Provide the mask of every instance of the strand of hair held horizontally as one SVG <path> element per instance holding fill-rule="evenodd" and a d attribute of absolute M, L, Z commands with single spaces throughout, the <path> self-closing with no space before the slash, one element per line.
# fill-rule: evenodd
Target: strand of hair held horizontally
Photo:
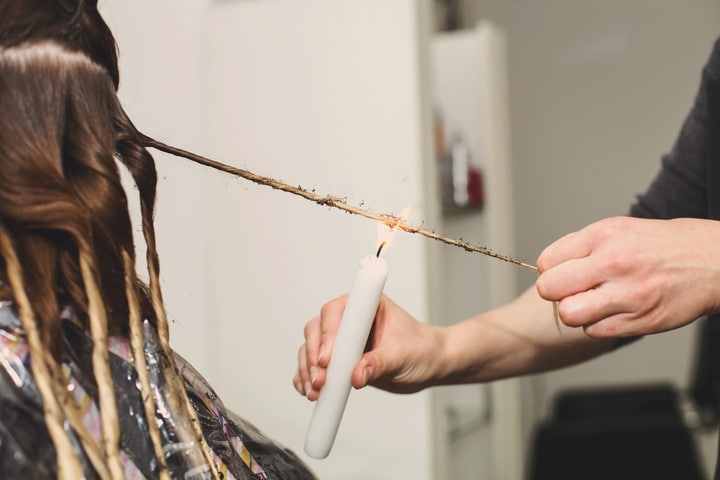
<path fill-rule="evenodd" d="M 481 246 L 471 244 L 461 239 L 450 238 L 423 227 L 416 227 L 403 222 L 401 218 L 386 214 L 378 214 L 347 204 L 342 198 L 320 195 L 299 186 L 295 187 L 274 179 L 256 174 L 247 170 L 231 166 L 173 146 L 160 142 L 150 137 L 141 134 L 144 145 L 176 156 L 182 157 L 211 168 L 240 177 L 258 184 L 296 195 L 323 206 L 334 208 L 380 222 L 397 229 L 410 233 L 419 234 L 428 238 L 461 248 L 469 252 L 474 252 L 537 271 L 537 267 L 533 265 L 507 255 L 500 254 Z"/>

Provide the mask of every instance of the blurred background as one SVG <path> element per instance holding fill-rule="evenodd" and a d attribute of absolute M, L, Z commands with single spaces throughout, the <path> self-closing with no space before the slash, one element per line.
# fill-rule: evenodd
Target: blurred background
<path fill-rule="evenodd" d="M 601 2 L 566 0 L 185 0 L 99 2 L 117 39 L 121 57 L 121 98 L 142 132 L 177 146 L 381 213 L 395 213 L 409 205 L 411 222 L 532 262 L 552 240 L 603 217 L 626 214 L 635 197 L 646 188 L 673 143 L 696 94 L 702 67 L 720 30 L 720 3 L 710 0 L 608 0 Z M 370 389 L 352 393 L 333 451 L 327 459 L 315 462 L 301 451 L 313 406 L 294 391 L 291 381 L 305 322 L 317 314 L 323 303 L 349 290 L 360 258 L 374 250 L 374 223 L 157 153 L 160 182 L 157 218 L 162 283 L 171 317 L 173 347 L 204 373 L 228 407 L 303 458 L 321 479 L 522 479 L 531 475 L 535 431 L 549 417 L 558 394 L 567 390 L 665 383 L 682 393 L 688 388 L 695 356 L 696 327 L 650 337 L 588 364 L 552 373 L 482 385 L 442 388 L 399 397 Z M 445 325 L 504 302 L 533 283 L 534 272 L 407 234 L 399 235 L 387 253 L 390 275 L 385 292 L 423 321 Z M 702 467 L 709 472 L 715 462 L 715 431 L 692 428 Z"/>

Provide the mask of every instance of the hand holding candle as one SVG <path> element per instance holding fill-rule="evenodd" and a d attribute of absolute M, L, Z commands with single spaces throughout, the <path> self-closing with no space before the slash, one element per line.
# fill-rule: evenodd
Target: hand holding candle
<path fill-rule="evenodd" d="M 376 255 L 364 257 L 361 261 L 341 319 L 327 373 L 325 385 L 320 392 L 307 432 L 304 450 L 311 457 L 321 459 L 327 457 L 333 445 L 351 389 L 351 377 L 353 369 L 361 357 L 369 335 L 388 273 L 387 262 L 379 255 L 389 239 L 381 242 Z M 394 228 L 388 232 L 394 233 Z"/>
<path fill-rule="evenodd" d="M 309 456 L 319 459 L 327 457 L 333 444 L 345 407 L 350 392 L 352 371 L 363 353 L 388 273 L 387 265 L 384 259 L 374 256 L 369 256 L 362 259 L 351 290 L 336 338 L 331 360 L 328 366 L 326 382 L 318 398 L 306 436 L 305 451 Z"/>

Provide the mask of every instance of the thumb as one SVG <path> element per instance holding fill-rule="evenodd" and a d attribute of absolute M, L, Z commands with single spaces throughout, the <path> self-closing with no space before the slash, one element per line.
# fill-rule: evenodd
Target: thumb
<path fill-rule="evenodd" d="M 378 356 L 377 351 L 371 351 L 363 354 L 363 355 L 353 371 L 351 379 L 351 383 L 354 388 L 359 389 L 364 387 L 373 382 L 384 374 L 384 370 L 382 366 L 384 364 Z"/>

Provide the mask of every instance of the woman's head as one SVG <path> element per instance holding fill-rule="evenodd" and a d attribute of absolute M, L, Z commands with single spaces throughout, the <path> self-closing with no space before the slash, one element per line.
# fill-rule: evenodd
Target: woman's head
<path fill-rule="evenodd" d="M 97 10 L 97 1 L 89 0 L 0 0 L 0 47 L 12 47 L 27 43 L 41 42 L 50 40 L 70 51 L 75 51 L 83 54 L 106 70 L 116 88 L 119 84 L 119 77 L 116 44 L 111 32 Z"/>
<path fill-rule="evenodd" d="M 110 313 L 110 328 L 125 331 L 127 307 L 125 297 L 122 252 L 134 253 L 132 233 L 125 197 L 115 159 L 126 164 L 138 185 L 143 211 L 143 225 L 150 248 L 150 260 L 158 273 L 152 219 L 156 180 L 154 162 L 141 143 L 139 134 L 122 109 L 115 93 L 119 81 L 115 40 L 98 12 L 96 2 L 79 0 L 0 0 L 0 219 L 7 223 L 25 270 L 25 282 L 49 347 L 57 356 L 62 348 L 58 333 L 58 307 L 65 300 L 86 312 L 87 300 L 78 262 L 79 251 L 85 251 L 93 256 L 103 298 Z"/>
<path fill-rule="evenodd" d="M 159 268 L 152 222 L 156 183 L 155 163 L 142 144 L 142 138 L 123 110 L 116 95 L 119 79 L 115 41 L 92 0 L 0 0 L 0 255 L 2 298 L 14 300 L 27 335 L 34 377 L 43 400 L 46 424 L 58 452 L 58 468 L 63 478 L 80 478 L 82 469 L 62 423 L 66 417 L 78 433 L 84 428 L 73 412 L 65 385 L 57 385 L 64 377 L 58 368 L 63 356 L 63 337 L 59 309 L 66 304 L 75 308 L 94 340 L 93 375 L 97 383 L 102 422 L 103 449 L 91 445 L 90 435 L 79 435 L 87 451 L 104 451 L 107 461 L 95 456 L 95 471 L 113 471 L 113 479 L 121 476 L 118 446 L 118 420 L 109 366 L 107 340 L 108 331 L 131 335 L 136 362 L 144 360 L 140 315 L 157 320 L 162 333 L 167 329 L 158 280 Z M 135 276 L 133 236 L 125 192 L 122 186 L 116 159 L 122 160 L 132 175 L 139 191 L 153 303 Z M 139 367 L 148 420 L 154 413 L 147 370 Z M 158 465 L 164 465 L 159 437 L 150 427 Z M 166 334 L 162 335 L 164 350 L 169 350 Z"/>
<path fill-rule="evenodd" d="M 192 411 L 174 369 L 159 281 L 159 263 L 155 245 L 153 214 L 157 178 L 154 163 L 143 143 L 147 139 L 138 132 L 120 105 L 116 92 L 119 80 L 115 42 L 93 0 L 0 0 L 0 255 L 2 298 L 14 300 L 28 339 L 33 373 L 43 400 L 46 423 L 56 449 L 61 478 L 80 478 L 82 468 L 63 425 L 66 418 L 77 433 L 85 428 L 78 419 L 65 385 L 58 385 L 64 377 L 58 368 L 64 351 L 59 308 L 67 304 L 76 308 L 93 338 L 93 376 L 97 384 L 102 423 L 103 449 L 99 449 L 89 435 L 79 435 L 86 452 L 104 452 L 104 456 L 90 456 L 97 472 L 111 472 L 112 478 L 121 478 L 117 408 L 114 399 L 107 341 L 108 331 L 130 335 L 137 373 L 141 382 L 147 423 L 159 469 L 166 470 L 150 381 L 144 361 L 141 315 L 157 324 L 161 347 L 168 358 L 165 375 L 175 383 L 178 401 Z M 138 187 L 150 286 L 146 289 L 135 277 L 134 244 L 126 198 L 115 159 L 125 164 Z M 198 444 L 203 446 L 208 463 L 213 464 L 197 421 L 191 422 Z"/>

